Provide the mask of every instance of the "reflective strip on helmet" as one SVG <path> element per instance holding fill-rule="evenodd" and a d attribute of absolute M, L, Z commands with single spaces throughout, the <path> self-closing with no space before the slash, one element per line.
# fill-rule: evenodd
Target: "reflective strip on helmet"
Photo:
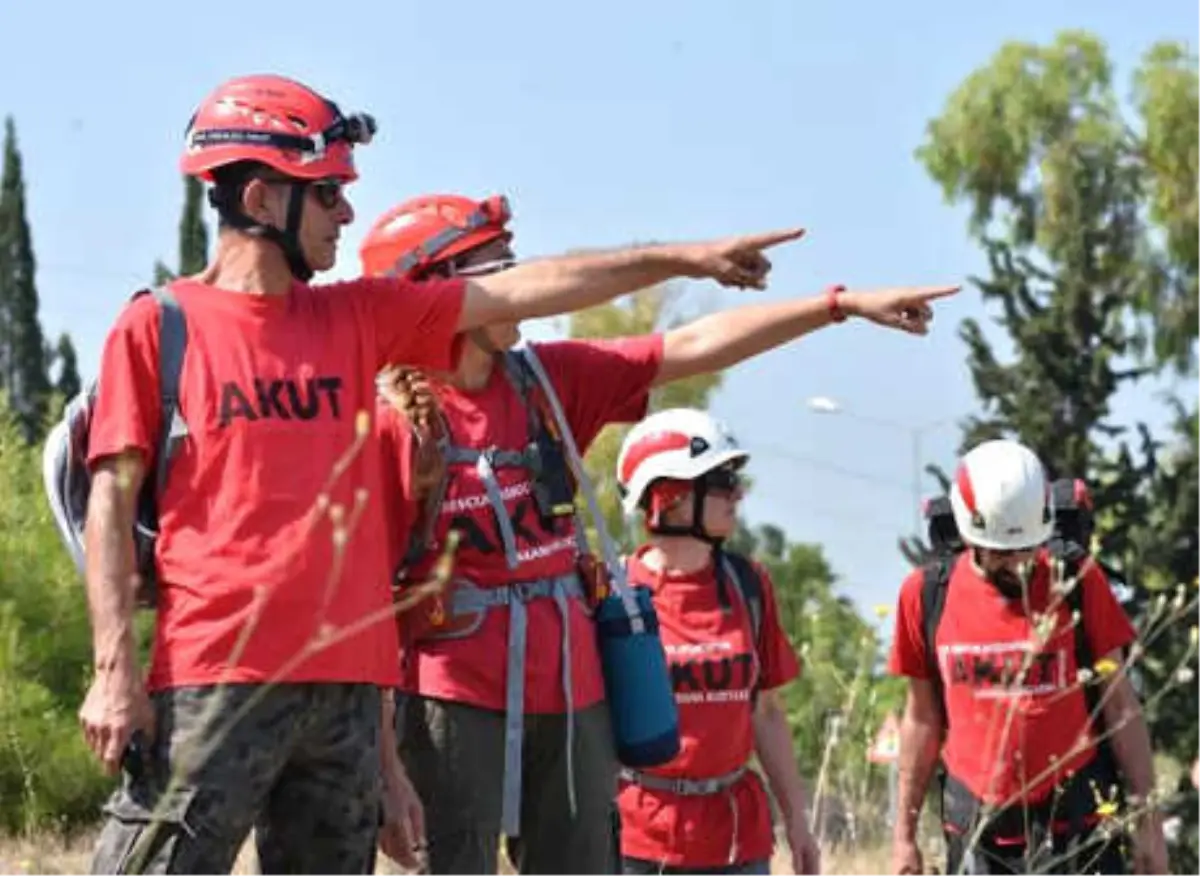
<path fill-rule="evenodd" d="M 318 157 L 323 156 L 328 146 L 341 142 L 353 145 L 369 143 L 377 127 L 373 117 L 367 114 L 355 114 L 349 118 L 339 115 L 328 128 L 314 136 L 310 136 L 233 128 L 227 129 L 209 129 L 189 132 L 187 139 L 189 150 L 227 144 L 245 144 L 271 147 L 283 151 L 295 151 Z"/>
<path fill-rule="evenodd" d="M 405 275 L 415 268 L 435 261 L 439 254 L 462 239 L 480 229 L 493 225 L 501 228 L 512 217 L 508 200 L 505 196 L 495 196 L 488 199 L 466 217 L 462 225 L 453 225 L 442 230 L 397 259 L 392 274 L 397 275 Z"/>

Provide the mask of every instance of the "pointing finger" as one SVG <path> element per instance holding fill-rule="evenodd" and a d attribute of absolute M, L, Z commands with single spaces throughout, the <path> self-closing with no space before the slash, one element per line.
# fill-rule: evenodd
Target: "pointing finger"
<path fill-rule="evenodd" d="M 933 286 L 915 287 L 909 290 L 909 297 L 916 301 L 930 301 L 950 296 L 958 293 L 961 289 L 961 285 L 954 285 L 952 286 Z"/>
<path fill-rule="evenodd" d="M 807 232 L 805 228 L 796 227 L 743 236 L 738 241 L 739 248 L 758 250 L 769 248 L 787 242 L 799 239 Z"/>

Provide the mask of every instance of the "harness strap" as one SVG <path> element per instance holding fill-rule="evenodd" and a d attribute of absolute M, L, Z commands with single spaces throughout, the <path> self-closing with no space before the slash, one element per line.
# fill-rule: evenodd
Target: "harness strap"
<path fill-rule="evenodd" d="M 522 760 L 524 728 L 524 691 L 527 635 L 527 603 L 539 598 L 552 598 L 556 604 L 562 626 L 561 649 L 563 687 L 566 704 L 566 745 L 569 807 L 573 817 L 577 811 L 574 766 L 574 714 L 571 678 L 571 653 L 569 599 L 584 599 L 584 590 L 578 576 L 572 574 L 491 588 L 457 588 L 450 599 L 449 612 L 454 616 L 475 614 L 502 606 L 509 607 L 509 629 L 507 645 L 505 719 L 505 747 L 501 826 L 507 837 L 519 837 L 523 771 Z"/>
<path fill-rule="evenodd" d="M 719 776 L 702 779 L 694 779 L 683 777 L 664 777 L 624 767 L 620 771 L 620 778 L 650 790 L 667 792 L 682 796 L 709 796 L 730 791 L 749 771 L 748 765 L 743 765 L 734 770 Z M 739 813 L 735 796 L 731 792 L 726 796 L 730 807 L 732 823 L 731 845 L 728 861 L 731 865 L 736 862 L 738 855 Z"/>
<path fill-rule="evenodd" d="M 728 790 L 750 771 L 748 766 L 743 765 L 732 771 L 715 777 L 696 779 L 684 777 L 665 777 L 626 767 L 620 769 L 620 778 L 650 790 L 667 792 L 683 796 L 706 796 Z"/>

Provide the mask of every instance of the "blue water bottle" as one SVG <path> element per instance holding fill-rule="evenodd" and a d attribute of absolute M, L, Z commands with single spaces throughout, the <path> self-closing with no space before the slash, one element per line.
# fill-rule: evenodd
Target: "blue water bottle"
<path fill-rule="evenodd" d="M 612 577 L 612 592 L 597 606 L 595 617 L 602 668 L 618 758 L 627 767 L 642 768 L 663 764 L 675 757 L 680 748 L 679 721 L 674 692 L 650 591 L 646 588 L 627 586 L 624 565 L 617 557 L 591 483 L 555 388 L 531 344 L 520 352 L 545 395 L 566 450 L 566 458 L 595 523 L 604 560 Z"/>
<path fill-rule="evenodd" d="M 603 674 L 618 758 L 626 767 L 643 768 L 664 764 L 676 756 L 680 748 L 679 718 L 673 688 L 650 591 L 647 587 L 628 588 L 623 583 L 598 605 L 595 616 Z"/>

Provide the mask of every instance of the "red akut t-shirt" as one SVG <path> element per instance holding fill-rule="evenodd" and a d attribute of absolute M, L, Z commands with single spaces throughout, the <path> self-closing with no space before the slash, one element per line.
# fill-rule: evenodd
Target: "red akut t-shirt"
<path fill-rule="evenodd" d="M 556 532 L 545 531 L 538 519 L 527 471 L 515 468 L 496 468 L 497 480 L 514 533 L 520 564 L 509 569 L 497 524 L 483 484 L 472 465 L 454 465 L 427 556 L 436 559 L 452 526 L 462 534 L 452 576 L 486 588 L 573 572 L 578 549 L 572 520 L 559 520 Z M 535 350 L 557 392 L 580 452 L 584 453 L 606 424 L 635 421 L 645 415 L 649 392 L 663 358 L 660 334 L 614 340 L 574 340 L 536 344 Z M 405 655 L 406 675 L 403 686 L 410 692 L 502 711 L 505 704 L 508 607 L 490 609 L 479 628 L 469 636 L 439 640 L 423 639 Z M 496 365 L 485 388 L 471 393 L 440 383 L 435 388 L 449 425 L 452 444 L 478 448 L 523 449 L 530 439 L 527 412 L 500 364 Z M 525 712 L 562 714 L 566 709 L 561 672 L 561 622 L 553 599 L 536 599 L 527 604 Z M 412 441 L 407 422 L 385 402 L 379 402 L 379 415 L 386 487 L 397 494 L 389 499 L 391 554 L 395 561 L 408 538 L 415 514 L 411 496 Z M 604 690 L 593 622 L 578 600 L 569 600 L 573 707 L 578 710 L 603 700 Z M 410 581 L 422 581 L 431 570 L 428 559 L 409 572 Z"/>
<path fill-rule="evenodd" d="M 465 288 L 461 281 L 416 284 L 396 279 L 366 279 L 317 287 L 295 284 L 285 296 L 253 296 L 182 280 L 170 284 L 187 320 L 187 344 L 180 380 L 180 410 L 190 432 L 173 459 L 162 498 L 157 556 L 162 581 L 148 685 L 153 689 L 222 682 L 319 681 L 395 684 L 398 680 L 385 535 L 379 491 L 379 452 L 371 422 L 377 369 L 390 360 L 439 369 L 448 367 Z M 160 426 L 158 305 L 151 296 L 142 296 L 122 311 L 104 346 L 89 448 L 89 465 L 131 449 L 140 451 L 150 479 Z M 353 634 L 303 657 L 319 634 L 364 624 Z M 349 538 L 337 563 L 330 511 L 340 516 Z"/>
<path fill-rule="evenodd" d="M 780 623 L 769 573 L 760 564 L 754 564 L 763 584 L 763 616 L 761 637 L 755 645 L 748 608 L 729 583 L 728 610 L 722 606 L 713 564 L 696 573 L 663 573 L 644 564 L 645 546 L 629 559 L 629 584 L 650 586 L 672 677 L 680 719 L 681 751 L 674 760 L 647 773 L 670 778 L 707 779 L 727 774 L 747 763 L 755 749 L 751 694 L 756 678 L 761 691 L 779 687 L 799 676 L 799 661 Z M 761 779 L 752 770 L 727 791 L 701 796 L 684 796 L 623 782 L 617 799 L 622 823 L 621 843 L 623 856 L 687 867 L 718 867 L 727 864 L 734 849 L 737 864 L 771 858 L 773 835 L 769 805 Z"/>
<path fill-rule="evenodd" d="M 949 730 L 942 755 L 947 769 L 978 798 L 997 806 L 1040 802 L 1065 775 L 1086 765 L 1094 756 L 1085 700 L 1076 683 L 1074 632 L 1066 600 L 1052 589 L 1049 559 L 1044 550 L 1037 555 L 1029 589 L 1030 616 L 1019 602 L 1009 602 L 977 572 L 966 552 L 954 564 L 935 643 L 945 692 Z M 1131 643 L 1136 633 L 1101 569 L 1090 561 L 1076 585 L 1082 587 L 1082 623 L 1096 661 Z M 933 677 L 926 656 L 922 609 L 923 574 L 918 568 L 901 585 L 889 672 L 922 680 Z M 1037 643 L 1036 622 L 1053 611 L 1055 625 L 1040 648 Z M 1082 735 L 1090 743 L 1076 747 Z"/>

